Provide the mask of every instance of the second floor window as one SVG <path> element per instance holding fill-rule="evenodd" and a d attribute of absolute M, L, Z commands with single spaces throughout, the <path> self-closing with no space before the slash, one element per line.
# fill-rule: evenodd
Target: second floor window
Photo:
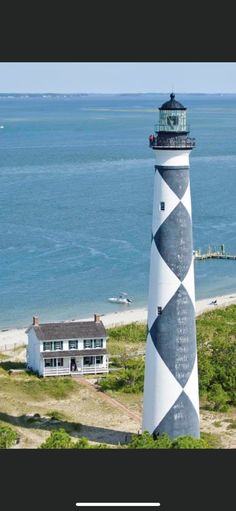
<path fill-rule="evenodd" d="M 69 349 L 78 349 L 78 340 L 70 340 L 69 343 Z"/>
<path fill-rule="evenodd" d="M 165 202 L 160 202 L 160 210 L 163 211 L 165 210 Z"/>
<path fill-rule="evenodd" d="M 84 340 L 84 349 L 91 348 L 93 347 L 93 342 L 90 338 L 90 340 Z"/>
<path fill-rule="evenodd" d="M 54 341 L 54 350 L 62 350 L 63 348 L 63 341 Z"/>
<path fill-rule="evenodd" d="M 95 339 L 94 342 L 94 348 L 100 348 L 98 347 L 102 348 L 103 346 L 103 339 Z"/>
<path fill-rule="evenodd" d="M 52 351 L 52 342 L 44 342 L 43 345 L 43 351 Z"/>

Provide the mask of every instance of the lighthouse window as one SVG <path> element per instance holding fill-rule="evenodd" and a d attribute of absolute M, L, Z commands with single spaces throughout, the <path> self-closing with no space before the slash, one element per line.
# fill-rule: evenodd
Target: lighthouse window
<path fill-rule="evenodd" d="M 160 210 L 163 211 L 165 210 L 165 202 L 161 202 L 160 205 Z"/>
<path fill-rule="evenodd" d="M 158 306 L 157 309 L 158 316 L 159 315 L 163 314 L 162 313 L 162 307 Z"/>

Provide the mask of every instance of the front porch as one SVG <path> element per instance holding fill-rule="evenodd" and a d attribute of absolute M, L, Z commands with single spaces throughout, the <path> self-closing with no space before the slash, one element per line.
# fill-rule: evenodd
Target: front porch
<path fill-rule="evenodd" d="M 68 357 L 56 357 L 44 358 L 42 361 L 42 374 L 45 378 L 45 376 L 69 376 L 67 375 L 75 376 L 87 374 L 109 373 L 109 368 L 108 355 L 95 355 L 97 356 L 75 357 L 72 356 Z"/>

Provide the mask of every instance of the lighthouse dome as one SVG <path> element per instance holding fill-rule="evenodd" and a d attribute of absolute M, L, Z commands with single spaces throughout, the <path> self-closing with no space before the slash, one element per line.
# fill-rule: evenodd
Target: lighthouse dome
<path fill-rule="evenodd" d="M 170 100 L 164 103 L 163 104 L 159 109 L 160 110 L 186 110 L 186 108 L 179 102 L 175 100 L 175 95 L 176 94 L 172 93 L 170 95 Z"/>

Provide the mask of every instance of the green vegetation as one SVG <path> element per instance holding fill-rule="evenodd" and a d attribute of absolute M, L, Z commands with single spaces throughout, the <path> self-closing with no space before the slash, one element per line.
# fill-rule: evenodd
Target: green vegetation
<path fill-rule="evenodd" d="M 211 409 L 218 411 L 226 411 L 229 405 L 236 406 L 236 304 L 228 307 L 203 314 L 197 320 L 198 357 L 199 367 L 199 375 L 200 395 L 204 398 Z"/>
<path fill-rule="evenodd" d="M 49 397 L 53 398 L 57 400 L 64 399 L 69 396 L 74 389 L 78 388 L 78 384 L 72 378 L 62 377 L 44 378 L 40 378 L 34 374 L 30 374 L 25 371 L 24 372 L 10 375 L 6 373 L 7 369 L 2 364 L 8 364 L 3 362 L 0 366 L 1 390 L 3 392 L 11 393 L 16 396 L 19 393 L 21 397 L 25 396 L 25 398 L 31 398 L 35 401 L 45 400 Z"/>
<path fill-rule="evenodd" d="M 123 448 L 138 449 L 203 449 L 211 447 L 210 446 L 205 438 L 198 439 L 188 436 L 184 436 L 171 440 L 167 434 L 165 433 L 154 439 L 154 437 L 147 432 L 145 432 L 141 435 L 133 434 L 130 443 L 121 447 Z M 72 440 L 69 434 L 62 428 L 57 430 L 53 430 L 47 440 L 39 447 L 43 449 L 97 449 L 110 448 L 105 444 L 91 444 L 86 437 L 82 437 L 76 441 Z"/>
<path fill-rule="evenodd" d="M 133 324 L 125 325 L 121 327 L 117 327 L 111 328 L 108 331 L 109 336 L 108 341 L 108 347 L 109 353 L 111 357 L 111 362 L 115 365 L 122 366 L 123 362 L 127 360 L 133 352 L 141 351 L 145 351 L 146 333 L 147 329 L 146 325 L 134 323 Z"/>
<path fill-rule="evenodd" d="M 236 406 L 236 304 L 222 309 L 218 309 L 201 315 L 197 320 L 198 363 L 199 369 L 199 375 L 200 395 L 202 399 L 202 405 L 212 410 L 222 412 L 227 410 L 229 406 Z M 144 372 L 144 362 L 142 357 L 134 357 L 130 358 L 129 352 L 132 345 L 134 350 L 135 343 L 144 347 L 144 343 L 146 336 L 146 325 L 134 324 L 115 328 L 109 330 L 109 344 L 112 348 L 111 352 L 116 354 L 125 346 L 129 346 L 128 350 L 122 352 L 120 358 L 116 358 L 114 363 L 119 369 L 115 372 L 108 375 L 100 379 L 99 384 L 101 390 L 106 391 L 108 390 L 127 393 L 135 393 L 143 391 Z"/>
<path fill-rule="evenodd" d="M 89 443 L 88 438 L 82 437 L 76 441 L 73 441 L 69 434 L 61 427 L 60 429 L 52 431 L 50 435 L 45 442 L 41 444 L 40 448 L 45 449 L 83 449 L 106 448 L 108 447 L 104 444 L 93 445 Z"/>
<path fill-rule="evenodd" d="M 137 393 L 143 391 L 144 365 L 144 360 L 141 358 L 135 358 L 124 361 L 123 367 L 116 371 L 107 375 L 99 380 L 99 386 L 102 391 L 110 390 L 117 391 L 121 391 L 127 393 Z"/>
<path fill-rule="evenodd" d="M 222 436 L 211 433 L 205 432 L 201 432 L 201 438 L 207 442 L 209 448 L 215 449 L 223 447 L 221 437 Z"/>
<path fill-rule="evenodd" d="M 132 435 L 131 442 L 128 444 L 128 448 L 135 449 L 201 449 L 210 448 L 206 440 L 202 438 L 198 439 L 188 436 L 182 436 L 172 440 L 169 437 L 165 432 L 159 436 L 155 438 L 147 432 L 145 432 L 141 435 Z"/>
<path fill-rule="evenodd" d="M 52 420 L 61 421 L 65 419 L 66 419 L 65 413 L 64 415 L 63 413 L 56 410 L 53 410 L 46 413 L 46 415 Z"/>
<path fill-rule="evenodd" d="M 14 431 L 11 427 L 3 425 L 0 424 L 0 447 L 1 449 L 5 448 L 9 448 L 15 444 L 17 442 L 18 436 L 15 430 Z"/>

